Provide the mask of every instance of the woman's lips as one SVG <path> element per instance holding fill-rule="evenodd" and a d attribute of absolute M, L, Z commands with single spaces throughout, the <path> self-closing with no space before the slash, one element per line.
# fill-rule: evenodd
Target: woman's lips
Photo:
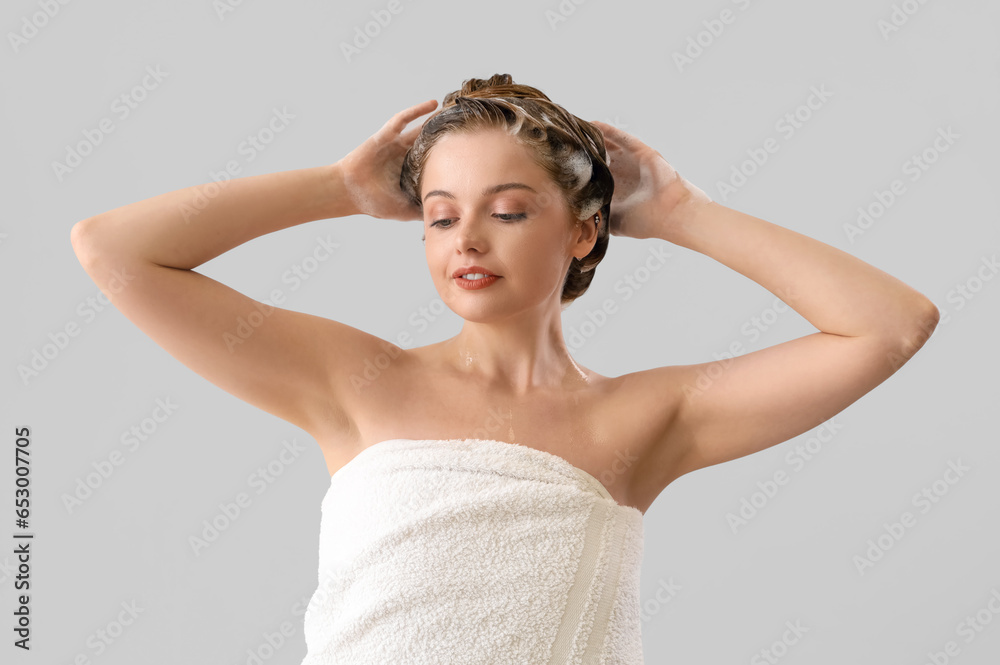
<path fill-rule="evenodd" d="M 476 279 L 467 279 L 462 276 L 457 276 L 455 280 L 459 287 L 468 290 L 476 290 L 486 288 L 498 281 L 501 277 L 494 275 L 489 275 Z M 476 273 L 465 273 L 468 274 L 478 274 Z M 481 275 L 485 273 L 477 273 Z"/>

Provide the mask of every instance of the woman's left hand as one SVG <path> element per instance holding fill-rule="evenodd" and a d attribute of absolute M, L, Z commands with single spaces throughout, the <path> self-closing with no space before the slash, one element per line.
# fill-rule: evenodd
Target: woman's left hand
<path fill-rule="evenodd" d="M 600 121 L 589 121 L 602 132 L 615 185 L 611 206 L 610 231 L 612 235 L 642 239 L 653 238 L 670 239 L 671 230 L 678 227 L 683 216 L 712 201 L 706 193 L 679 175 L 660 153 L 625 131 Z"/>

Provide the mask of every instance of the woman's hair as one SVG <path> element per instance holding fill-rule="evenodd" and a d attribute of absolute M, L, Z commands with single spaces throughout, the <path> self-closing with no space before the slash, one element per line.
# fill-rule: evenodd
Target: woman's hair
<path fill-rule="evenodd" d="M 474 78 L 464 81 L 461 89 L 445 95 L 441 108 L 424 123 L 420 133 L 404 158 L 400 179 L 401 189 L 419 209 L 423 208 L 420 193 L 423 169 L 430 151 L 441 136 L 451 132 L 471 133 L 479 130 L 501 128 L 529 148 L 537 164 L 544 169 L 562 192 L 571 212 L 577 220 L 593 223 L 594 214 L 601 213 L 597 239 L 590 253 L 581 259 L 573 258 L 564 282 L 561 298 L 564 307 L 583 294 L 591 283 L 597 265 L 603 258 L 608 246 L 610 205 L 614 189 L 614 181 L 607 163 L 607 155 L 602 133 L 596 127 L 568 112 L 535 87 L 513 83 L 510 74 L 495 74 L 487 80 Z"/>

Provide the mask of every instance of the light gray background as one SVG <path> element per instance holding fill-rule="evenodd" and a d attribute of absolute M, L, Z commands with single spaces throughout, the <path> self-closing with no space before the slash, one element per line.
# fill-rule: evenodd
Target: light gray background
<path fill-rule="evenodd" d="M 401 11 L 349 62 L 341 50 L 388 2 L 334 3 L 246 0 L 223 14 L 213 2 L 71 2 L 47 19 L 37 1 L 15 0 L 3 8 L 1 261 L 5 288 L 3 406 L 1 589 L 3 593 L 3 662 L 60 663 L 247 663 L 249 650 L 271 656 L 262 662 L 297 664 L 305 654 L 301 609 L 316 583 L 319 504 L 330 480 L 319 449 L 308 434 L 219 390 L 172 358 L 113 308 L 86 314 L 99 291 L 72 254 L 70 227 L 87 216 L 204 181 L 232 159 L 249 175 L 320 165 L 340 159 L 401 108 L 456 90 L 464 79 L 507 72 L 585 119 L 610 121 L 643 139 L 719 202 L 842 248 L 913 286 L 939 305 L 943 321 L 923 349 L 899 372 L 834 419 L 838 432 L 798 470 L 786 458 L 822 428 L 755 455 L 687 475 L 668 487 L 646 514 L 643 635 L 646 663 L 748 663 L 796 621 L 809 630 L 785 652 L 779 663 L 923 663 L 954 640 L 961 665 L 996 663 L 1000 644 L 998 551 L 997 327 L 1000 280 L 985 264 L 998 253 L 997 120 L 1000 103 L 1000 9 L 991 2 L 775 2 L 647 3 L 602 1 L 480 4 L 401 0 Z M 421 346 L 456 334 L 461 321 L 449 311 L 431 321 L 420 313 L 438 299 L 424 261 L 419 225 L 357 217 L 320 221 L 254 240 L 197 269 L 261 301 L 279 287 L 289 308 L 329 317 L 391 340 L 407 330 Z M 610 376 L 662 365 L 708 361 L 737 340 L 753 351 L 815 331 L 801 316 L 786 310 L 755 341 L 743 331 L 754 317 L 768 317 L 776 296 L 712 259 L 681 248 L 627 302 L 614 283 L 634 273 L 657 242 L 614 238 L 590 290 L 563 314 L 567 339 L 607 297 L 620 306 L 574 353 L 582 364 Z M 30 426 L 33 433 L 33 650 L 26 655 L 12 647 L 13 427 Z M 253 500 L 210 547 L 196 556 L 188 540 L 242 490 Z M 725 518 L 779 469 L 792 479 L 736 534 Z M 907 189 L 853 245 L 843 227 L 897 178 Z M 781 148 L 732 196 L 721 197 L 717 184 L 771 136 Z M 62 181 L 51 166 L 107 116 L 115 129 Z M 853 561 L 908 510 L 917 522 L 863 576 Z M 80 507 L 68 511 L 63 499 L 117 449 L 125 460 Z M 296 289 L 281 279 L 328 235 L 341 249 Z M 74 321 L 80 329 L 38 375 L 24 382 L 17 369 Z M 121 433 L 152 416 L 158 398 L 178 407 L 135 451 L 122 444 Z M 251 162 L 238 146 L 267 125 L 275 107 L 295 116 Z M 944 477 L 950 459 L 971 469 L 923 514 L 912 496 Z M 915 182 L 904 170 L 906 160 L 932 147 L 939 128 L 959 136 Z M 111 104 L 142 81 L 147 65 L 167 75 L 125 119 Z M 807 102 L 813 86 L 833 93 L 790 138 L 775 123 Z M 143 612 L 99 654 L 95 640 L 131 601 Z M 259 495 L 249 476 L 270 463 L 282 474 Z M 959 624 L 979 611 L 992 621 L 968 643 Z M 673 58 L 702 32 L 703 53 L 681 69 Z M 914 14 L 887 36 L 878 25 L 906 6 Z M 300 443 L 305 451 L 287 465 L 278 461 L 283 441 Z M 734 19 L 713 39 L 704 24 L 725 10 Z M 286 621 L 291 635 L 271 654 L 267 641 Z M 9 35 L 31 33 L 25 21 L 43 26 L 16 48 Z"/>

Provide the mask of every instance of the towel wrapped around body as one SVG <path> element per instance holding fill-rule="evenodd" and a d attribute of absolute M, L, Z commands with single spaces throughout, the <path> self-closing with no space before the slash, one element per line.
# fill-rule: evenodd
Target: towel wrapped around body
<path fill-rule="evenodd" d="M 597 479 L 557 455 L 523 445 L 484 439 L 421 440 L 391 439 L 367 447 L 334 474 L 321 506 L 318 585 L 305 612 L 304 629 L 308 653 L 302 665 L 404 664 L 521 665 L 563 664 L 642 665 L 639 584 L 643 547 L 642 513 L 634 507 L 619 505 Z"/>

